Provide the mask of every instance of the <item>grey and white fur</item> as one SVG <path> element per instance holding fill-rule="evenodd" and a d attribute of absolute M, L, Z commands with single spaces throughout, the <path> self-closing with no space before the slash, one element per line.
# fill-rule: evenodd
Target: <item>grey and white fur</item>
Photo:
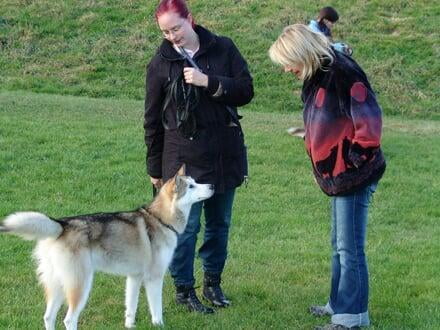
<path fill-rule="evenodd" d="M 39 241 L 33 253 L 38 265 L 37 274 L 45 291 L 47 304 L 44 319 L 45 329 L 55 329 L 56 314 L 65 300 L 69 308 L 63 322 L 67 330 L 77 329 L 78 318 L 86 303 L 90 292 L 95 271 L 99 271 L 126 276 L 125 317 L 125 326 L 129 328 L 134 327 L 140 289 L 143 283 L 146 289 L 148 302 L 153 325 L 163 325 L 162 308 L 162 291 L 164 276 L 170 262 L 177 243 L 177 234 L 184 231 L 192 204 L 210 197 L 215 193 L 211 184 L 198 184 L 190 177 L 184 175 L 184 166 L 176 176 L 165 183 L 151 204 L 130 212 L 101 213 L 54 219 L 38 212 L 20 212 L 7 216 L 0 227 L 0 232 L 14 234 L 26 239 Z"/>

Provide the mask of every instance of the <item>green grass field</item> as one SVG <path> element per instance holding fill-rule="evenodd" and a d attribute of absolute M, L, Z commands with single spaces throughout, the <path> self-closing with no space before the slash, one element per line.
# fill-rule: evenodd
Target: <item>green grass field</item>
<path fill-rule="evenodd" d="M 136 0 L 122 1 L 108 0 L 64 1 L 42 0 L 0 0 L 0 90 L 30 90 L 39 92 L 99 97 L 112 97 L 141 100 L 144 96 L 144 76 L 145 66 L 159 44 L 161 36 L 152 15 L 157 1 Z M 354 48 L 354 57 L 369 75 L 385 113 L 410 117 L 440 119 L 440 110 L 438 106 L 440 98 L 440 54 L 438 20 L 440 16 L 440 7 L 436 1 L 418 0 L 407 1 L 397 0 L 349 0 L 333 0 L 331 5 L 338 9 L 341 17 L 333 33 L 336 40 L 343 40 Z M 324 1 L 290 0 L 189 0 L 190 4 L 197 22 L 220 34 L 230 36 L 236 43 L 249 63 L 250 69 L 255 79 L 256 97 L 249 107 L 250 111 L 287 113 L 302 108 L 292 97 L 292 83 L 294 94 L 298 93 L 300 84 L 292 78 L 281 77 L 281 71 L 272 64 L 267 55 L 267 50 L 286 24 L 306 23 L 313 18 L 321 7 L 330 3 Z"/>
<path fill-rule="evenodd" d="M 174 304 L 173 288 L 169 276 L 165 283 L 164 304 L 166 329 L 309 329 L 327 320 L 316 320 L 306 312 L 309 305 L 326 301 L 329 288 L 329 199 L 315 186 L 302 141 L 288 136 L 284 131 L 291 123 L 298 124 L 296 115 L 244 112 L 243 124 L 247 135 L 251 177 L 249 186 L 238 189 L 230 245 L 230 253 L 224 277 L 224 288 L 233 301 L 233 306 L 212 316 L 189 314 Z M 14 92 L 2 92 L 0 96 L 0 218 L 18 210 L 38 210 L 55 217 L 68 215 L 132 209 L 149 200 L 152 193 L 145 174 L 142 123 L 143 103 L 134 101 Z M 385 117 L 383 147 L 388 163 L 388 169 L 375 195 L 371 209 L 367 247 L 371 274 L 370 311 L 374 329 L 437 329 L 440 323 L 438 270 L 440 266 L 439 251 L 440 183 L 438 177 L 438 160 L 440 156 L 440 123 L 436 121 L 404 119 Z M 8 236 L 0 236 L 0 290 L 3 301 L 0 305 L 0 329 L 41 329 L 44 310 L 43 293 L 37 282 L 31 257 L 32 243 Z M 81 329 L 119 329 L 123 327 L 124 278 L 107 275 L 98 275 L 89 302 L 80 320 Z M 137 328 L 150 328 L 145 295 L 141 295 Z M 196 275 L 200 284 L 202 275 L 200 269 Z"/>
<path fill-rule="evenodd" d="M 383 149 L 389 165 L 370 209 L 367 252 L 370 270 L 370 312 L 373 329 L 440 329 L 440 257 L 440 181 L 438 173 L 440 162 L 440 32 L 438 25 L 440 6 L 436 1 L 369 0 L 299 1 L 279 0 L 189 0 L 196 21 L 214 31 L 232 38 L 248 61 L 254 79 L 255 99 L 241 111 L 248 146 L 251 178 L 249 185 L 238 189 L 230 240 L 229 257 L 224 276 L 224 288 L 234 305 L 211 316 L 190 314 L 175 305 L 172 283 L 167 275 L 164 293 L 164 318 L 167 329 L 311 329 L 330 320 L 314 318 L 307 313 L 309 305 L 326 302 L 330 278 L 329 200 L 315 185 L 302 141 L 288 136 L 285 131 L 291 125 L 301 125 L 300 83 L 270 62 L 266 51 L 285 25 L 312 20 L 320 7 L 330 4 L 338 9 L 341 18 L 334 32 L 335 39 L 345 41 L 354 48 L 354 57 L 367 73 L 384 111 Z M 18 210 L 37 210 L 54 217 L 105 211 L 129 210 L 149 201 L 152 194 L 145 170 L 145 146 L 143 140 L 144 68 L 159 44 L 161 36 L 152 17 L 156 1 L 140 0 L 117 1 L 113 0 L 2 0 L 0 4 L 0 218 Z M 45 305 L 42 291 L 37 282 L 31 256 L 34 243 L 3 235 L 0 239 L 0 329 L 42 329 Z M 124 322 L 124 278 L 98 274 L 87 306 L 80 318 L 80 329 L 122 329 Z M 145 295 L 141 295 L 137 328 L 151 328 Z M 200 285 L 202 275 L 198 259 L 196 278 Z M 63 309 L 58 318 L 58 329 L 62 329 Z"/>

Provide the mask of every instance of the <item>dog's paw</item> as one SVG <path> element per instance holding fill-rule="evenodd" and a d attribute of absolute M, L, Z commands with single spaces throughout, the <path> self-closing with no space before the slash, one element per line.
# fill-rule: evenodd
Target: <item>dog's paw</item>
<path fill-rule="evenodd" d="M 156 326 L 161 327 L 165 324 L 163 324 L 163 320 L 161 319 L 156 319 L 158 320 L 153 319 L 152 322 L 153 326 Z"/>
<path fill-rule="evenodd" d="M 126 320 L 125 323 L 125 328 L 130 329 L 134 328 L 136 327 L 135 322 L 134 320 Z"/>

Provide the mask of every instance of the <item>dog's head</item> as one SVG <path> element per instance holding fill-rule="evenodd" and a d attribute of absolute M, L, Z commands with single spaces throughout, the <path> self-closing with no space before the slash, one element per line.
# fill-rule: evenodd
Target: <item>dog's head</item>
<path fill-rule="evenodd" d="M 175 176 L 174 181 L 175 181 L 174 188 L 177 197 L 176 201 L 180 207 L 190 206 L 195 203 L 209 198 L 214 194 L 214 186 L 211 184 L 202 184 L 196 183 L 192 177 L 185 175 L 185 165 L 183 165 Z"/>
<path fill-rule="evenodd" d="M 170 211 L 168 218 L 170 223 L 174 226 L 178 232 L 183 232 L 186 225 L 191 206 L 195 203 L 210 198 L 214 193 L 214 186 L 211 184 L 202 184 L 196 183 L 194 179 L 185 174 L 185 165 L 183 165 L 173 178 L 169 179 L 161 188 L 157 197 L 154 203 L 156 207 L 159 203 L 162 206 L 160 211 L 164 211 L 164 208 Z M 174 223 L 171 222 L 177 221 Z"/>

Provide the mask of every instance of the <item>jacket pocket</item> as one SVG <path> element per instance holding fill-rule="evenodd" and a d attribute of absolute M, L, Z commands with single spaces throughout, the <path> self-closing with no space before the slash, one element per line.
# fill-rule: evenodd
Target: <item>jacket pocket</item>
<path fill-rule="evenodd" d="M 212 165 L 215 161 L 217 157 L 218 153 L 218 147 L 214 140 L 214 136 L 211 132 L 206 129 L 203 129 L 199 131 L 194 139 L 186 139 L 179 136 L 179 160 L 184 163 L 203 166 Z"/>
<path fill-rule="evenodd" d="M 247 151 L 245 146 L 243 133 L 240 127 L 236 126 L 234 127 L 228 126 L 223 128 L 222 135 L 222 147 L 223 169 L 225 176 L 225 182 L 227 186 L 234 187 L 240 185 L 248 174 Z"/>
<path fill-rule="evenodd" d="M 232 159 L 237 158 L 242 156 L 244 152 L 244 137 L 241 128 L 238 126 L 224 126 L 221 130 L 221 146 L 222 154 L 224 159 Z"/>

